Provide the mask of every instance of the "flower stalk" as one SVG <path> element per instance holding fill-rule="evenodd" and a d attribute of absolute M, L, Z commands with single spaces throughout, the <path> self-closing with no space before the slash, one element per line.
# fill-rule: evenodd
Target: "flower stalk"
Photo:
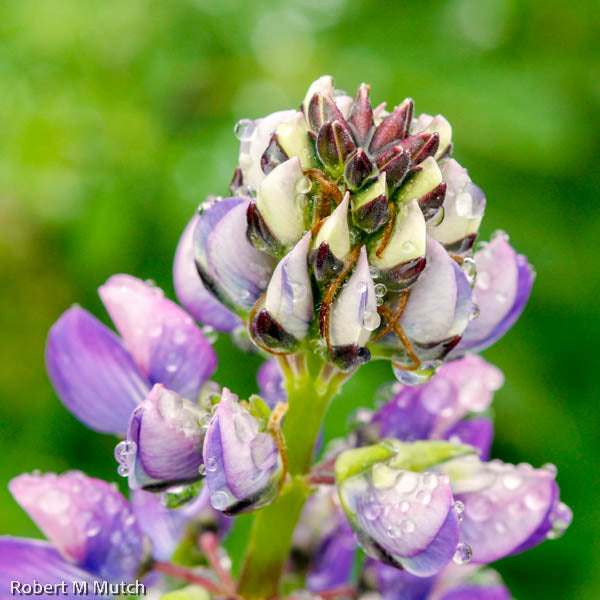
<path fill-rule="evenodd" d="M 294 358 L 294 365 L 284 370 L 285 387 L 288 395 L 288 408 L 283 426 L 283 434 L 287 448 L 287 461 L 289 477 L 275 501 L 256 513 L 238 586 L 238 594 L 248 600 L 273 597 L 277 595 L 282 572 L 291 547 L 293 533 L 302 509 L 312 490 L 305 477 L 310 469 L 317 439 L 327 407 L 349 374 L 332 372 L 327 368 L 320 358 L 311 353 L 306 353 L 301 361 Z"/>

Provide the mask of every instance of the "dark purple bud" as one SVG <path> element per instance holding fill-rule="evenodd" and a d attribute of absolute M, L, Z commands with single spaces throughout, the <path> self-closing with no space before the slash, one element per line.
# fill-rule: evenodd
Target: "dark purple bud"
<path fill-rule="evenodd" d="M 355 145 L 349 130 L 342 121 L 336 120 L 334 121 L 325 123 L 319 130 L 317 137 L 316 145 L 318 156 L 322 163 L 340 175 L 347 157 L 355 150 Z"/>
<path fill-rule="evenodd" d="M 473 233 L 461 239 L 456 241 L 449 244 L 444 244 L 444 246 L 449 253 L 457 254 L 461 254 L 470 250 L 472 247 L 478 235 L 477 233 Z"/>
<path fill-rule="evenodd" d="M 410 158 L 408 154 L 400 148 L 395 147 L 381 154 L 382 159 L 377 160 L 379 168 L 386 173 L 386 182 L 391 192 L 395 191 L 403 182 L 408 172 L 410 164 Z"/>
<path fill-rule="evenodd" d="M 412 161 L 417 164 L 423 161 L 429 156 L 434 156 L 439 148 L 439 133 L 420 133 L 407 138 L 398 144 L 398 146 L 404 149 L 410 156 Z"/>
<path fill-rule="evenodd" d="M 335 346 L 332 347 L 332 360 L 337 367 L 343 371 L 346 371 L 352 368 L 368 362 L 370 359 L 370 352 L 366 347 L 362 347 L 355 344 L 349 344 L 351 345 Z"/>
<path fill-rule="evenodd" d="M 313 132 L 318 132 L 325 123 L 337 120 L 346 124 L 344 117 L 336 105 L 332 98 L 316 92 L 312 97 L 308 106 L 307 117 L 309 127 Z"/>
<path fill-rule="evenodd" d="M 271 138 L 269 144 L 261 157 L 261 170 L 267 175 L 276 167 L 288 160 L 288 156 L 279 143 L 276 132 Z"/>
<path fill-rule="evenodd" d="M 369 97 L 369 85 L 362 83 L 359 88 L 354 99 L 348 121 L 358 145 L 364 145 L 371 133 L 374 123 L 373 113 Z"/>
<path fill-rule="evenodd" d="M 255 335 L 260 340 L 269 348 L 281 351 L 293 351 L 298 345 L 298 340 L 292 335 L 285 331 L 279 322 L 266 310 L 261 310 L 252 325 Z"/>
<path fill-rule="evenodd" d="M 356 190 L 361 187 L 372 172 L 372 164 L 367 155 L 360 147 L 347 161 L 345 166 L 344 173 L 345 180 L 351 189 Z"/>
<path fill-rule="evenodd" d="M 425 267 L 426 263 L 425 257 L 419 257 L 399 264 L 391 268 L 380 270 L 380 276 L 381 282 L 385 284 L 389 291 L 400 291 L 409 287 L 415 282 Z"/>
<path fill-rule="evenodd" d="M 229 186 L 229 189 L 232 194 L 235 194 L 238 189 L 244 185 L 243 180 L 243 174 L 241 168 L 237 167 L 235 171 L 231 182 Z"/>
<path fill-rule="evenodd" d="M 412 119 L 414 106 L 412 99 L 406 99 L 402 104 L 394 109 L 393 113 L 386 117 L 376 130 L 369 147 L 370 151 L 375 153 L 392 143 L 396 141 L 402 140 L 407 136 Z"/>
<path fill-rule="evenodd" d="M 418 201 L 421 209 L 426 220 L 428 220 L 436 214 L 444 202 L 447 186 L 445 182 L 441 182 L 438 186 L 428 193 L 421 197 Z"/>
<path fill-rule="evenodd" d="M 260 213 L 255 201 L 248 204 L 247 215 L 247 222 L 248 226 L 246 234 L 249 241 L 256 249 L 275 255 L 280 254 L 282 250 L 282 246 L 273 234 Z"/>
<path fill-rule="evenodd" d="M 319 247 L 311 251 L 309 258 L 309 263 L 312 267 L 314 271 L 316 279 L 320 282 L 328 282 L 335 278 L 341 271 L 344 263 L 336 257 L 330 249 L 328 242 L 322 242 Z"/>
<path fill-rule="evenodd" d="M 371 233 L 377 230 L 381 227 L 389 220 L 390 216 L 388 200 L 386 195 L 380 195 L 356 208 L 353 215 L 353 218 L 356 225 L 365 231 Z"/>

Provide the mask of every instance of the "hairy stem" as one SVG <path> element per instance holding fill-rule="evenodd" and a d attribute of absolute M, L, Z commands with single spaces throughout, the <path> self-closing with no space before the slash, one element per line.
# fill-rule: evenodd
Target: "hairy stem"
<path fill-rule="evenodd" d="M 277 596 L 282 571 L 289 556 L 293 533 L 303 506 L 312 491 L 305 478 L 311 467 L 315 445 L 328 404 L 339 389 L 343 378 L 334 376 L 326 381 L 321 377 L 323 362 L 313 355 L 306 355 L 305 370 L 297 373 L 286 373 L 286 388 L 288 396 L 288 409 L 283 425 L 283 433 L 286 440 L 289 477 L 278 498 L 271 504 L 256 513 L 253 524 L 238 588 L 239 595 L 249 600 L 268 599 Z"/>

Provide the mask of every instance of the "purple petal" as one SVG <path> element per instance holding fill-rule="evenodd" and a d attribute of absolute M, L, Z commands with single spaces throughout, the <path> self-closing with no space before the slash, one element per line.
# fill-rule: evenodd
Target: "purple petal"
<path fill-rule="evenodd" d="M 348 583 L 351 575 L 357 548 L 353 533 L 343 513 L 338 513 L 338 526 L 320 542 L 313 554 L 311 565 L 308 572 L 306 582 L 307 589 L 313 592 L 318 592 L 342 586 Z"/>
<path fill-rule="evenodd" d="M 517 255 L 503 235 L 498 235 L 483 249 L 474 254 L 477 270 L 475 287 L 473 291 L 473 301 L 480 309 L 480 315 L 469 323 L 461 341 L 452 354 L 456 355 L 467 350 L 478 352 L 490 346 L 503 335 L 518 319 L 528 300 L 533 282 L 533 273 L 524 255 Z"/>
<path fill-rule="evenodd" d="M 207 324 L 220 331 L 231 332 L 242 324 L 241 319 L 220 303 L 214 295 L 204 286 L 196 268 L 194 258 L 193 238 L 195 228 L 200 218 L 199 215 L 195 215 L 188 223 L 179 241 L 174 259 L 173 270 L 174 285 L 177 298 L 184 308 L 195 318 L 202 323 Z"/>
<path fill-rule="evenodd" d="M 283 376 L 281 369 L 277 360 L 269 360 L 262 364 L 257 375 L 257 380 L 261 397 L 271 409 L 279 402 L 287 402 L 287 393 L 283 384 Z"/>
<path fill-rule="evenodd" d="M 267 287 L 276 262 L 274 258 L 255 249 L 250 243 L 246 235 L 247 225 L 246 213 L 250 200 L 242 200 L 235 198 L 228 198 L 216 204 L 201 215 L 194 234 L 194 244 L 196 261 L 205 279 L 224 302 L 248 313 Z"/>
<path fill-rule="evenodd" d="M 418 387 L 405 386 L 401 388 L 392 399 L 376 412 L 371 422 L 375 425 L 381 437 L 391 437 L 405 441 L 446 438 L 457 428 L 456 434 L 467 435 L 472 425 L 455 425 L 469 413 L 483 412 L 489 408 L 493 394 L 503 383 L 502 372 L 476 355 L 469 356 L 444 364 L 430 381 Z M 489 439 L 491 443 L 491 422 L 489 427 L 481 423 L 481 444 L 485 446 L 486 437 L 484 432 L 489 431 Z M 465 439 L 463 443 L 471 443 Z"/>
<path fill-rule="evenodd" d="M 124 433 L 132 410 L 141 402 L 150 389 L 150 385 L 116 335 L 84 309 L 73 306 L 63 314 L 50 330 L 47 341 L 45 358 L 49 377 L 61 401 L 78 419 L 94 430 L 109 433 Z"/>
<path fill-rule="evenodd" d="M 426 600 L 432 587 L 433 577 L 418 577 L 408 572 L 373 560 L 374 564 L 377 588 L 383 600 Z"/>
<path fill-rule="evenodd" d="M 18 592 L 11 593 L 10 582 L 33 585 L 35 581 L 42 585 L 59 585 L 59 596 L 74 597 L 72 582 L 87 582 L 90 590 L 89 597 L 100 597 L 93 593 L 93 583 L 98 580 L 89 573 L 68 562 L 47 542 L 39 540 L 2 536 L 0 540 L 0 580 L 2 584 L 0 591 L 0 599 L 5 600 L 14 599 Z M 67 582 L 63 593 L 62 582 Z"/>
<path fill-rule="evenodd" d="M 214 508 L 229 514 L 263 505 L 273 497 L 277 476 L 280 472 L 280 463 L 277 447 L 270 434 L 259 432 L 259 422 L 243 407 L 237 401 L 237 397 L 224 387 L 220 402 L 214 414 L 205 437 L 203 452 L 206 466 L 206 483 L 211 493 L 210 500 Z"/>
<path fill-rule="evenodd" d="M 276 267 L 271 278 L 266 294 L 264 307 L 287 333 L 291 334 L 295 339 L 301 341 L 306 335 L 314 315 L 312 288 L 307 264 L 308 252 L 311 240 L 312 234 L 308 231 L 287 255 L 283 257 Z"/>
<path fill-rule="evenodd" d="M 163 487 L 177 483 L 194 481 L 200 478 L 199 468 L 203 461 L 202 450 L 204 431 L 200 423 L 202 418 L 209 417 L 190 401 L 165 388 L 160 384 L 156 384 L 148 396 L 132 416 L 128 433 L 128 441 L 136 443 L 136 452 L 134 469 L 130 474 L 130 486 L 134 489 L 138 487 Z"/>
<path fill-rule="evenodd" d="M 472 562 L 477 563 L 486 563 L 523 550 L 544 539 L 552 528 L 552 512 L 557 503 L 557 489 L 552 471 L 544 469 L 534 469 L 529 465 L 508 465 L 496 460 L 483 464 L 475 456 L 453 460 L 442 466 L 443 470 L 451 474 L 454 494 L 465 506 L 461 528 L 461 540 L 469 545 L 473 551 Z"/>
<path fill-rule="evenodd" d="M 457 300 L 457 288 L 456 277 L 453 265 L 453 261 L 443 247 L 434 238 L 428 237 L 427 242 L 426 266 L 419 278 L 412 288 L 406 307 L 400 319 L 400 323 L 408 337 L 418 342 L 426 344 L 443 340 L 449 337 L 454 320 Z"/>
<path fill-rule="evenodd" d="M 511 600 L 511 595 L 508 589 L 502 585 L 497 585 L 489 586 L 465 583 L 443 595 L 439 600 Z"/>
<path fill-rule="evenodd" d="M 177 305 L 164 297 L 161 290 L 151 287 L 137 278 L 127 275 L 114 275 L 99 290 L 99 294 L 117 328 L 138 365 L 145 372 L 152 383 L 160 383 L 184 397 L 195 399 L 204 383 L 215 370 L 217 361 L 215 352 L 191 317 Z"/>
<path fill-rule="evenodd" d="M 453 556 L 458 542 L 458 520 L 452 507 L 453 500 L 448 477 L 389 468 L 385 465 L 377 465 L 370 470 L 372 480 L 368 482 L 363 474 L 349 478 L 340 486 L 340 495 L 344 509 L 366 552 L 379 560 L 398 564 L 411 573 L 421 576 L 429 576 L 438 572 L 449 563 Z"/>
<path fill-rule="evenodd" d="M 493 438 L 493 424 L 490 419 L 481 417 L 465 420 L 458 423 L 444 434 L 444 438 L 454 443 L 470 445 L 478 449 L 480 458 L 485 461 L 489 459 L 490 449 Z"/>
<path fill-rule="evenodd" d="M 207 527 L 217 527 L 218 532 L 222 535 L 228 530 L 232 520 L 213 510 L 210 505 L 207 488 L 205 486 L 200 495 L 193 501 L 181 508 L 175 509 L 166 508 L 162 503 L 159 495 L 141 490 L 133 490 L 131 500 L 134 513 L 141 529 L 152 541 L 152 557 L 158 560 L 169 560 L 176 549 L 183 539 L 188 526 L 202 523 Z"/>
<path fill-rule="evenodd" d="M 78 472 L 69 472 L 59 476 L 50 473 L 43 476 L 24 474 L 13 479 L 9 484 L 9 488 L 15 499 L 62 554 L 82 568 L 111 581 L 132 580 L 139 569 L 143 551 L 141 532 L 128 502 L 118 491 L 106 482 L 88 477 Z"/>

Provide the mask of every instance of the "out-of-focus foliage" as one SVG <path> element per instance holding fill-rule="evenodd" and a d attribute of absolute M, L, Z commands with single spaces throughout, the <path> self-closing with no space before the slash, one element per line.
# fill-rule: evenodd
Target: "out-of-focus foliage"
<path fill-rule="evenodd" d="M 600 521 L 597 484 L 600 425 L 598 409 L 598 262 L 599 116 L 600 94 L 598 6 L 593 0 L 570 3 L 506 0 L 465 0 L 402 2 L 335 0 L 238 1 L 234 0 L 86 0 L 24 0 L 0 3 L 0 267 L 3 292 L 0 301 L 1 453 L 0 532 L 36 536 L 36 529 L 7 494 L 5 481 L 24 470 L 80 468 L 95 476 L 116 479 L 112 438 L 92 433 L 74 419 L 56 399 L 44 372 L 43 349 L 47 329 L 70 302 L 78 301 L 106 320 L 94 290 L 114 271 L 153 279 L 171 293 L 170 266 L 178 235 L 200 201 L 209 193 L 225 193 L 236 160 L 237 142 L 231 131 L 236 120 L 299 104 L 308 84 L 323 72 L 333 74 L 339 87 L 352 91 L 362 80 L 372 84 L 373 101 L 399 102 L 408 94 L 415 99 L 418 111 L 441 112 L 453 123 L 456 156 L 488 196 L 483 238 L 499 227 L 510 232 L 513 245 L 537 267 L 538 276 L 530 304 L 515 328 L 485 355 L 504 370 L 508 382 L 497 396 L 495 453 L 510 461 L 556 462 L 564 499 L 573 509 L 576 518 L 566 537 L 498 565 L 517 598 L 590 599 L 600 591 Z M 371 405 L 376 384 L 392 377 L 389 364 L 370 364 L 349 383 L 328 414 L 327 435 L 342 433 L 346 413 L 360 405 Z M 243 396 L 253 392 L 258 357 L 246 361 L 248 372 L 240 372 L 240 353 L 224 338 L 217 343 L 221 363 L 216 378 Z"/>

